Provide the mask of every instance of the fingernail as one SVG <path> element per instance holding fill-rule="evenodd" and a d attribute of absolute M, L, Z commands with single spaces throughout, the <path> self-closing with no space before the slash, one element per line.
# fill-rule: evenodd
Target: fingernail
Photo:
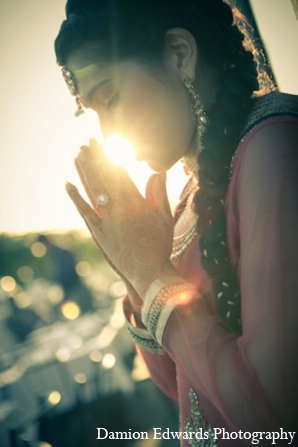
<path fill-rule="evenodd" d="M 93 137 L 89 139 L 89 145 L 94 148 L 97 144 L 97 142 L 95 138 Z"/>
<path fill-rule="evenodd" d="M 77 158 L 79 161 L 80 162 L 85 163 L 87 160 L 87 155 L 85 151 L 83 150 L 84 151 L 80 151 Z"/>
<path fill-rule="evenodd" d="M 166 180 L 166 171 L 164 171 L 160 173 L 160 180 L 163 184 Z"/>
<path fill-rule="evenodd" d="M 72 193 L 70 192 L 74 192 L 76 188 L 75 187 L 73 184 L 67 181 L 66 180 L 65 185 L 67 192 Z"/>

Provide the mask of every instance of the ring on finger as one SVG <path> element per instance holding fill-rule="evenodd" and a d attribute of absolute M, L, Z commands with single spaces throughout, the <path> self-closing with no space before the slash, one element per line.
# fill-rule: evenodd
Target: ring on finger
<path fill-rule="evenodd" d="M 108 203 L 109 199 L 108 195 L 107 195 L 103 193 L 102 193 L 98 195 L 96 199 L 96 207 L 98 207 L 106 205 Z"/>

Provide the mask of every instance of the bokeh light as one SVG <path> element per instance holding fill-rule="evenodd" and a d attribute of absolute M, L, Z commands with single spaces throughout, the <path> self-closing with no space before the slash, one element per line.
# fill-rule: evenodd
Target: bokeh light
<path fill-rule="evenodd" d="M 86 261 L 81 261 L 76 264 L 75 269 L 77 273 L 80 277 L 86 277 L 90 275 L 92 269 L 90 263 Z"/>
<path fill-rule="evenodd" d="M 34 257 L 40 258 L 44 256 L 46 256 L 45 255 L 47 251 L 46 247 L 43 243 L 39 242 L 34 242 L 31 247 L 31 251 Z"/>
<path fill-rule="evenodd" d="M 56 284 L 53 285 L 49 285 L 47 289 L 46 295 L 49 302 L 55 305 L 55 304 L 59 304 L 63 301 L 64 297 L 64 292 L 61 286 L 60 286 Z"/>
<path fill-rule="evenodd" d="M 20 292 L 14 296 L 14 301 L 15 303 L 18 308 L 23 309 L 31 305 L 32 304 L 32 300 L 30 296 L 26 293 L 24 292 Z"/>
<path fill-rule="evenodd" d="M 66 319 L 70 320 L 74 320 L 78 318 L 80 314 L 80 308 L 78 304 L 72 301 L 69 301 L 62 304 L 60 309 L 62 314 Z"/>
<path fill-rule="evenodd" d="M 14 291 L 16 287 L 16 282 L 14 278 L 10 276 L 6 276 L 2 278 L 0 284 L 1 282 L 1 287 L 5 292 L 10 293 Z"/>
<path fill-rule="evenodd" d="M 69 345 L 74 349 L 78 349 L 82 347 L 83 343 L 83 342 L 82 338 L 78 335 L 73 335 L 68 341 Z"/>
<path fill-rule="evenodd" d="M 52 405 L 57 405 L 59 404 L 61 400 L 61 396 L 60 392 L 56 391 L 53 391 L 49 394 L 48 398 L 48 402 Z"/>
<path fill-rule="evenodd" d="M 123 297 L 127 292 L 126 287 L 123 281 L 117 281 L 113 283 L 109 289 L 109 292 L 113 297 L 118 298 Z"/>
<path fill-rule="evenodd" d="M 99 351 L 95 351 L 91 352 L 90 356 L 90 360 L 95 363 L 100 363 L 102 361 L 103 357 L 102 353 Z"/>
<path fill-rule="evenodd" d="M 32 281 L 33 277 L 34 277 L 34 273 L 33 269 L 29 266 L 21 266 L 17 271 L 18 276 L 21 281 L 24 282 L 28 282 Z"/>
<path fill-rule="evenodd" d="M 61 362 L 62 363 L 66 363 L 70 358 L 70 353 L 69 349 L 65 348 L 66 347 L 62 347 L 58 349 L 55 355 L 56 355 L 57 360 Z"/>
<path fill-rule="evenodd" d="M 102 363 L 103 368 L 107 369 L 111 369 L 115 365 L 116 359 L 114 355 L 110 353 L 106 353 L 103 358 Z"/>
<path fill-rule="evenodd" d="M 110 324 L 112 328 L 117 329 L 119 329 L 123 327 L 125 323 L 125 318 L 123 312 L 115 312 L 112 316 L 110 320 Z"/>
<path fill-rule="evenodd" d="M 83 373 L 79 373 L 75 375 L 74 379 L 76 382 L 77 383 L 82 385 L 86 383 L 87 379 L 87 376 Z"/>
<path fill-rule="evenodd" d="M 134 359 L 133 368 L 131 372 L 131 374 L 132 378 L 136 381 L 142 381 L 148 379 L 150 376 L 149 372 L 145 364 L 137 354 Z"/>

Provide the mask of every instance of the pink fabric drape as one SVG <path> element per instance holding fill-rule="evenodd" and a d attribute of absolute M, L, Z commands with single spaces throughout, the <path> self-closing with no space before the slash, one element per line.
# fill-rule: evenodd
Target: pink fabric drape
<path fill-rule="evenodd" d="M 180 275 L 195 285 L 204 298 L 193 297 L 190 303 L 175 308 L 168 320 L 163 337 L 164 355 L 156 355 L 140 349 L 154 381 L 168 396 L 179 400 L 182 429 L 185 420 L 190 417 L 189 388 L 197 393 L 204 417 L 213 427 L 224 428 L 229 431 L 273 431 L 280 428 L 294 431 L 296 426 L 295 413 L 298 399 L 296 381 L 298 370 L 296 333 L 298 294 L 298 119 L 290 116 L 268 118 L 249 133 L 241 143 L 235 156 L 233 173 L 226 199 L 226 208 L 228 228 L 228 246 L 231 260 L 238 273 L 241 287 L 243 334 L 238 337 L 230 333 L 224 328 L 221 318 L 216 314 L 211 282 L 200 263 L 197 237 L 175 264 Z M 220 441 L 218 445 L 229 446 L 251 445 L 251 441 Z M 188 441 L 183 441 L 182 445 L 189 446 Z"/>

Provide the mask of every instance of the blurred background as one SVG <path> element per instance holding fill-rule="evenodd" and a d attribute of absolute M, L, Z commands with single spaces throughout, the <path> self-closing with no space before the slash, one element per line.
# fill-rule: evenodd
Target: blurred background
<path fill-rule="evenodd" d="M 125 291 L 121 281 L 102 260 L 64 189 L 65 180 L 79 184 L 73 161 L 80 145 L 98 132 L 93 116 L 74 118 L 74 103 L 55 64 L 53 42 L 64 17 L 64 0 L 41 1 L 37 0 L 0 0 L 0 54 L 1 58 L 0 159 L 1 179 L 0 204 L 0 447 L 91 447 L 97 443 L 97 427 L 105 427 L 111 431 L 149 431 L 154 427 L 178 429 L 177 407 L 153 385 L 125 329 L 121 306 Z M 257 25 L 280 90 L 298 95 L 298 55 L 297 51 L 298 23 L 294 10 L 295 0 L 238 0 L 240 6 Z M 181 170 L 178 165 L 169 176 L 168 189 L 171 196 L 176 196 L 177 173 Z M 144 180 L 151 173 L 143 167 L 132 165 L 133 174 Z M 116 441 L 123 446 L 142 446 L 141 441 Z M 167 440 L 164 445 L 175 446 L 178 442 Z M 106 440 L 101 443 L 107 447 L 111 441 Z"/>

